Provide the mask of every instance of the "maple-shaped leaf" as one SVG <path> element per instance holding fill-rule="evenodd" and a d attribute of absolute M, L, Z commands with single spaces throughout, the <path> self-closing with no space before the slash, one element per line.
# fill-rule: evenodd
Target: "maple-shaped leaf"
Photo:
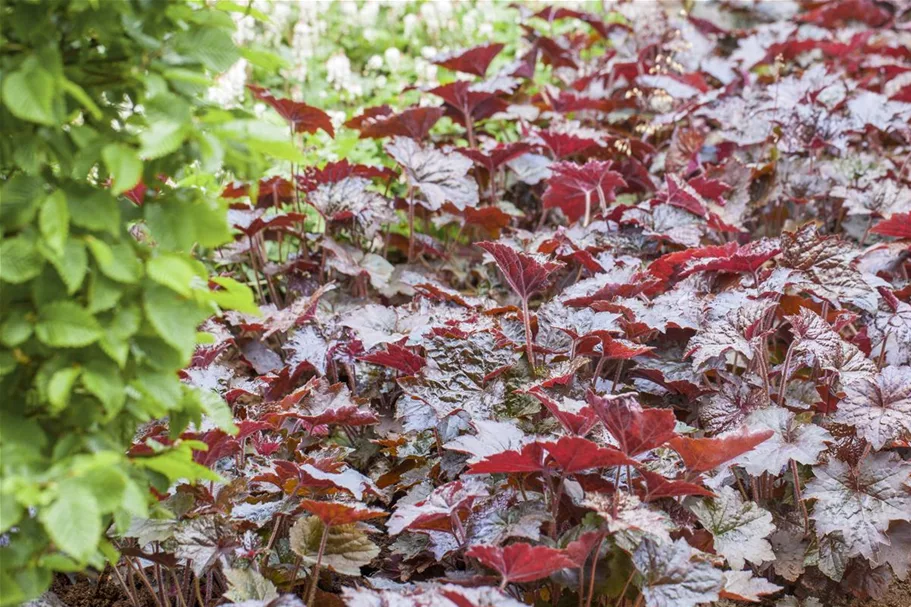
<path fill-rule="evenodd" d="M 347 607 L 385 607 L 389 606 L 402 607 L 523 607 L 524 603 L 519 602 L 500 589 L 487 586 L 469 587 L 453 584 L 440 584 L 429 582 L 418 585 L 408 584 L 397 584 L 391 587 L 382 589 L 374 589 L 364 586 L 356 588 L 352 587 L 342 587 L 342 596 Z"/>
<path fill-rule="evenodd" d="M 826 443 L 835 440 L 827 430 L 807 420 L 799 420 L 795 414 L 781 407 L 770 407 L 755 411 L 746 418 L 745 425 L 753 430 L 770 429 L 775 433 L 768 439 L 736 459 L 734 463 L 741 466 L 751 475 L 758 476 L 765 472 L 777 475 L 792 460 L 801 464 L 812 465 L 817 463 L 820 453 L 826 449 Z"/>
<path fill-rule="evenodd" d="M 545 578 L 562 569 L 576 567 L 574 561 L 568 557 L 564 551 L 546 546 L 536 546 L 526 543 L 520 542 L 504 547 L 482 545 L 474 546 L 465 553 L 467 557 L 474 558 L 486 566 L 497 571 L 501 578 L 501 588 L 510 583 L 525 583 Z"/>
<path fill-rule="evenodd" d="M 321 556 L 321 564 L 340 574 L 358 576 L 362 573 L 360 568 L 367 565 L 380 554 L 379 548 L 369 540 L 365 532 L 355 524 L 337 525 L 329 527 L 323 524 L 318 516 L 300 517 L 289 530 L 290 549 L 301 557 L 301 562 L 306 565 L 315 564 Z M 327 538 L 323 542 L 323 534 L 327 534 Z"/>
<path fill-rule="evenodd" d="M 475 244 L 490 253 L 509 284 L 519 297 L 526 300 L 546 286 L 551 275 L 557 270 L 563 267 L 563 264 L 546 260 L 534 255 L 518 251 L 509 245 L 499 242 L 483 242 Z"/>
<path fill-rule="evenodd" d="M 538 131 L 536 134 L 551 151 L 554 158 L 561 159 L 578 154 L 600 145 L 599 141 L 589 133 L 585 132 L 573 133 L 549 129 Z"/>
<path fill-rule="evenodd" d="M 352 222 L 369 238 L 376 234 L 382 225 L 389 222 L 393 218 L 392 203 L 379 193 L 368 189 L 371 185 L 371 181 L 365 177 L 351 176 L 338 181 L 320 184 L 307 193 L 306 200 L 313 207 L 329 222 Z"/>
<path fill-rule="evenodd" d="M 352 177 L 358 177 L 371 180 L 376 179 L 387 181 L 396 177 L 397 173 L 394 169 L 362 164 L 352 164 L 346 159 L 339 161 L 326 163 L 322 168 L 312 167 L 306 169 L 303 174 L 296 175 L 298 187 L 305 192 L 309 192 L 324 184 L 336 183 Z"/>
<path fill-rule="evenodd" d="M 388 137 L 405 137 L 420 141 L 424 140 L 433 126 L 437 123 L 444 113 L 443 107 L 413 107 L 398 113 L 376 114 L 365 114 L 346 123 L 346 126 L 360 130 L 360 139 L 370 138 L 377 139 Z"/>
<path fill-rule="evenodd" d="M 891 567 L 896 577 L 903 581 L 908 579 L 909 572 L 911 572 L 911 523 L 900 521 L 891 523 L 887 533 L 890 542 L 889 546 L 879 545 L 873 563 L 877 565 L 888 563 Z"/>
<path fill-rule="evenodd" d="M 879 287 L 881 300 L 877 310 L 867 325 L 867 333 L 871 343 L 870 355 L 871 359 L 877 359 L 881 357 L 887 365 L 906 365 L 911 364 L 911 304 L 899 300 L 891 290 L 884 287 Z"/>
<path fill-rule="evenodd" d="M 530 144 L 524 142 L 500 143 L 494 148 L 487 150 L 480 150 L 469 148 L 457 148 L 456 151 L 471 159 L 478 165 L 487 170 L 488 174 L 492 174 L 503 165 L 519 157 L 533 149 Z"/>
<path fill-rule="evenodd" d="M 475 435 L 466 434 L 444 444 L 444 448 L 469 455 L 468 464 L 476 463 L 486 457 L 506 451 L 520 449 L 528 440 L 525 433 L 513 423 L 490 420 L 478 420 L 472 423 L 476 431 Z"/>
<path fill-rule="evenodd" d="M 572 223 L 584 218 L 583 225 L 587 225 L 591 216 L 591 208 L 596 204 L 600 206 L 602 213 L 606 213 L 608 204 L 614 200 L 616 189 L 627 185 L 620 173 L 612 170 L 612 163 L 595 160 L 590 160 L 583 165 L 571 162 L 556 162 L 550 166 L 552 173 L 548 181 L 548 186 L 542 198 L 545 208 L 559 207 Z"/>
<path fill-rule="evenodd" d="M 844 543 L 848 557 L 860 555 L 871 560 L 881 547 L 890 543 L 885 533 L 891 521 L 911 521 L 911 498 L 906 485 L 911 474 L 911 464 L 902 460 L 896 453 L 880 452 L 867 454 L 855 467 L 833 457 L 825 464 L 812 468 L 815 478 L 808 482 L 802 497 L 808 500 L 816 500 L 810 517 L 815 521 L 817 533 L 821 535 L 838 534 Z"/>
<path fill-rule="evenodd" d="M 911 211 L 903 213 L 896 213 L 887 218 L 879 222 L 871 228 L 870 232 L 885 236 L 902 239 L 911 239 Z"/>
<path fill-rule="evenodd" d="M 676 419 L 672 410 L 651 408 L 643 410 L 635 394 L 626 394 L 599 396 L 590 391 L 587 395 L 587 401 L 601 419 L 605 427 L 617 442 L 621 451 L 631 458 L 662 445 L 675 436 Z"/>
<path fill-rule="evenodd" d="M 837 372 L 843 384 L 868 376 L 876 372 L 875 364 L 866 358 L 857 346 L 844 340 L 822 317 L 807 308 L 801 308 L 800 314 L 786 317 L 790 323 L 794 339 L 792 346 L 792 357 L 798 364 L 795 368 L 782 370 L 783 374 L 786 378 L 802 364 L 812 367 L 817 365 L 822 369 Z"/>
<path fill-rule="evenodd" d="M 692 473 L 708 472 L 752 449 L 759 444 L 769 439 L 775 433 L 769 429 L 753 432 L 747 427 L 743 427 L 739 431 L 733 432 L 714 438 L 691 438 L 678 436 L 670 440 L 669 444 L 681 457 L 688 470 Z"/>
<path fill-rule="evenodd" d="M 800 287 L 835 305 L 850 303 L 864 310 L 871 311 L 875 309 L 877 298 L 875 290 L 864 279 L 861 273 L 852 264 L 859 252 L 847 242 L 836 237 L 820 235 L 817 226 L 808 224 L 794 232 L 783 232 L 780 239 L 782 251 L 779 263 L 783 267 L 795 270 L 789 279 Z"/>
<path fill-rule="evenodd" d="M 352 504 L 340 502 L 333 502 L 304 499 L 299 504 L 300 508 L 316 516 L 327 526 L 350 524 L 387 516 L 386 511 L 367 508 L 360 504 Z"/>
<path fill-rule="evenodd" d="M 665 497 L 674 497 L 692 495 L 710 497 L 714 497 L 714 493 L 701 485 L 683 480 L 679 480 L 669 479 L 657 473 L 649 471 L 641 468 L 638 472 L 645 482 L 646 487 L 644 493 L 643 501 L 647 502 L 659 499 Z"/>
<path fill-rule="evenodd" d="M 444 528 L 448 529 L 450 519 L 460 511 L 471 510 L 475 502 L 489 494 L 487 487 L 475 478 L 467 481 L 454 481 L 436 488 L 425 498 L 414 503 L 399 503 L 387 523 L 387 528 L 390 535 L 397 535 L 407 529 L 437 529 L 442 521 Z"/>
<path fill-rule="evenodd" d="M 561 470 L 566 473 L 573 473 L 595 468 L 604 468 L 622 465 L 637 465 L 636 461 L 627 457 L 620 451 L 614 448 L 601 446 L 587 439 L 575 436 L 577 437 L 563 437 L 557 441 L 543 443 L 543 447 Z"/>
<path fill-rule="evenodd" d="M 687 355 L 692 356 L 694 369 L 700 370 L 713 361 L 723 360 L 729 352 L 739 353 L 749 360 L 754 358 L 756 348 L 761 346 L 765 338 L 763 330 L 767 317 L 774 312 L 776 305 L 775 301 L 751 299 L 744 297 L 739 300 L 737 309 L 731 309 L 726 300 L 716 299 L 708 306 L 699 330 L 689 341 Z"/>
<path fill-rule="evenodd" d="M 432 88 L 429 92 L 443 99 L 446 107 L 446 115 L 455 121 L 467 127 L 475 121 L 487 118 L 499 111 L 506 109 L 507 104 L 497 96 L 498 92 L 495 82 L 492 90 L 484 85 L 485 83 L 474 84 L 464 80 L 458 80 L 453 82 Z M 469 137 L 469 143 L 472 143 L 473 133 Z"/>
<path fill-rule="evenodd" d="M 489 544 L 500 545 L 510 538 L 522 538 L 537 542 L 541 536 L 540 529 L 544 523 L 553 520 L 551 515 L 542 502 L 532 500 L 524 501 L 519 499 L 518 491 L 510 489 L 496 493 L 481 507 L 470 514 L 466 522 L 467 540 L 468 545 Z"/>
<path fill-rule="evenodd" d="M 523 474 L 541 472 L 546 469 L 545 457 L 546 453 L 541 442 L 532 442 L 525 445 L 519 450 L 509 450 L 487 456 L 479 462 L 471 465 L 467 474 Z"/>
<path fill-rule="evenodd" d="M 691 509 L 702 524 L 714 537 L 714 550 L 726 559 L 731 567 L 736 570 L 742 569 L 746 561 L 759 565 L 765 561 L 775 560 L 775 555 L 767 538 L 776 528 L 772 521 L 772 514 L 751 501 L 745 503 L 739 492 L 727 485 L 718 489 L 716 497 L 704 499 L 694 504 Z"/>
<path fill-rule="evenodd" d="M 567 431 L 575 435 L 584 436 L 597 424 L 598 418 L 594 411 L 591 407 L 580 407 L 574 411 L 567 408 L 551 397 L 538 386 L 534 386 L 527 393 L 538 399 L 554 416 Z"/>
<path fill-rule="evenodd" d="M 253 85 L 246 85 L 256 98 L 264 102 L 273 108 L 286 120 L 290 123 L 295 133 L 315 133 L 320 128 L 334 138 L 334 130 L 331 119 L 327 113 L 317 108 L 304 103 L 273 96 L 267 89 Z"/>
<path fill-rule="evenodd" d="M 416 375 L 426 364 L 426 360 L 405 347 L 392 343 L 387 343 L 385 350 L 376 352 L 357 358 L 362 361 L 394 369 L 402 373 L 407 376 Z"/>
<path fill-rule="evenodd" d="M 879 450 L 892 441 L 911 437 L 911 366 L 887 366 L 875 376 L 861 378 L 846 385 L 844 389 L 845 395 L 838 406 L 833 420 L 854 427 L 858 436 L 868 441 L 875 450 Z"/>
<path fill-rule="evenodd" d="M 646 537 L 631 557 L 635 568 L 644 577 L 641 590 L 644 597 L 646 607 L 691 607 L 703 603 L 710 603 L 718 600 L 723 580 L 722 572 L 695 554 L 685 539 L 678 539 L 672 543 L 660 545 Z"/>
<path fill-rule="evenodd" d="M 475 47 L 465 50 L 460 50 L 432 59 L 433 63 L 450 70 L 476 75 L 483 78 L 491 62 L 503 50 L 504 44 L 494 43 Z"/>
<path fill-rule="evenodd" d="M 784 588 L 772 583 L 761 577 L 754 577 L 751 571 L 724 571 L 723 589 L 719 592 L 721 597 L 738 601 L 753 602 L 762 602 L 762 597 L 774 594 L 780 591 Z"/>
<path fill-rule="evenodd" d="M 611 494 L 587 491 L 587 497 L 581 504 L 591 509 L 606 522 L 608 531 L 617 537 L 632 550 L 645 537 L 663 544 L 672 542 L 670 532 L 677 528 L 670 517 L 661 510 L 644 503 L 635 495 L 617 491 L 610 487 Z"/>
<path fill-rule="evenodd" d="M 245 569 L 225 568 L 224 573 L 229 585 L 229 590 L 223 594 L 223 598 L 230 600 L 232 603 L 241 604 L 245 601 L 258 602 L 263 605 L 278 598 L 278 593 L 273 583 L 267 579 L 254 569 Z"/>
<path fill-rule="evenodd" d="M 362 407 L 352 398 L 348 386 L 342 383 L 332 384 L 324 378 L 314 377 L 307 384 L 287 395 L 278 403 L 283 412 L 278 414 L 283 417 L 294 417 L 305 421 L 312 426 L 327 424 L 342 424 L 351 426 L 368 425 L 377 422 L 376 414 L 368 407 Z"/>
<path fill-rule="evenodd" d="M 403 137 L 395 137 L 391 143 L 387 144 L 386 150 L 400 166 L 405 169 L 409 185 L 420 190 L 426 198 L 427 205 L 430 210 L 437 210 L 447 203 L 451 203 L 460 210 L 477 206 L 479 199 L 477 182 L 466 174 L 472 166 L 471 160 L 460 155 L 447 153 L 432 147 L 425 147 L 411 139 Z"/>
<path fill-rule="evenodd" d="M 749 273 L 755 276 L 758 269 L 765 263 L 779 253 L 781 249 L 776 242 L 768 239 L 764 239 L 748 243 L 727 254 L 716 257 L 704 257 L 686 264 L 685 269 L 680 273 L 679 278 L 683 278 L 697 272 L 714 271 L 725 273 Z"/>

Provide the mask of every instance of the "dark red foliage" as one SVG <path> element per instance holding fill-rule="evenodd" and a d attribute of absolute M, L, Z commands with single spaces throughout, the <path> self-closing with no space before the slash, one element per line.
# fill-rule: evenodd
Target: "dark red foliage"
<path fill-rule="evenodd" d="M 504 585 L 508 583 L 522 583 L 531 582 L 548 576 L 561 569 L 575 566 L 574 561 L 562 550 L 520 542 L 505 547 L 489 546 L 474 546 L 466 552 L 466 556 L 476 559 L 486 566 L 498 572 Z"/>
<path fill-rule="evenodd" d="M 246 85 L 255 97 L 269 105 L 291 124 L 294 133 L 314 133 L 319 129 L 334 137 L 334 129 L 329 116 L 326 112 L 302 102 L 296 102 L 289 99 L 276 98 L 267 89 L 253 85 Z"/>
<path fill-rule="evenodd" d="M 370 509 L 359 504 L 352 504 L 337 502 L 320 501 L 305 499 L 298 504 L 300 508 L 320 518 L 326 526 L 344 525 L 384 517 L 389 514 L 383 510 Z"/>
<path fill-rule="evenodd" d="M 424 367 L 426 363 L 425 359 L 406 348 L 395 344 L 387 344 L 385 351 L 378 351 L 371 354 L 359 357 L 359 360 L 391 368 L 396 370 L 406 375 L 415 375 Z"/>
<path fill-rule="evenodd" d="M 591 160 L 582 165 L 570 162 L 560 162 L 552 165 L 552 175 L 548 182 L 548 187 L 542 199 L 546 208 L 560 208 L 571 222 L 590 217 L 592 208 L 597 204 L 605 213 L 609 203 L 615 199 L 616 188 L 625 187 L 626 183 L 620 174 L 611 170 L 613 163 Z"/>
<path fill-rule="evenodd" d="M 490 64 L 505 46 L 499 43 L 494 43 L 480 46 L 458 52 L 445 58 L 439 58 L 433 61 L 438 65 L 453 71 L 457 71 L 484 77 Z"/>
<path fill-rule="evenodd" d="M 773 434 L 773 430 L 763 430 L 751 433 L 746 427 L 734 433 L 726 436 L 714 438 L 692 438 L 677 436 L 668 441 L 671 447 L 679 453 L 690 473 L 697 473 L 708 472 L 750 450 L 759 444 L 769 439 Z"/>
<path fill-rule="evenodd" d="M 365 111 L 362 115 L 347 122 L 346 126 L 360 130 L 360 138 L 380 138 L 400 136 L 409 137 L 419 141 L 426 138 L 430 130 L 442 116 L 444 112 L 443 108 L 435 107 L 418 107 L 410 108 L 398 113 L 386 112 L 387 106 L 380 108 L 372 108 Z"/>
<path fill-rule="evenodd" d="M 643 409 L 634 395 L 624 394 L 613 396 L 599 396 L 590 391 L 587 395 L 587 401 L 601 419 L 605 427 L 618 443 L 621 451 L 631 457 L 663 445 L 676 436 L 675 428 L 676 420 L 673 411 L 666 409 Z"/>
<path fill-rule="evenodd" d="M 540 260 L 529 254 L 520 252 L 508 245 L 497 242 L 481 242 L 476 245 L 490 253 L 509 284 L 518 296 L 525 300 L 545 287 L 552 273 L 561 268 L 562 264 L 555 262 Z"/>

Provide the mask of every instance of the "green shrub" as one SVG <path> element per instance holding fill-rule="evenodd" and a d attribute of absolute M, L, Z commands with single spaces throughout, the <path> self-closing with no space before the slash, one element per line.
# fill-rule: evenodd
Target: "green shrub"
<path fill-rule="evenodd" d="M 0 65 L 2 88 L 0 155 L 0 282 L 0 532 L 5 534 L 0 554 L 0 605 L 14 605 L 40 594 L 50 584 L 53 572 L 99 567 L 118 554 L 104 534 L 111 524 L 122 531 L 133 516 L 149 514 L 149 485 L 163 491 L 177 478 L 204 478 L 213 474 L 192 462 L 193 444 L 150 445 L 148 452 L 132 457 L 125 454 L 140 422 L 168 416 L 173 437 L 202 414 L 231 426 L 225 403 L 184 386 L 176 372 L 188 363 L 198 340 L 197 325 L 220 308 L 256 310 L 247 287 L 227 279 L 208 280 L 206 268 L 191 255 L 231 240 L 225 204 L 217 195 L 215 174 L 259 175 L 266 163 L 262 150 L 277 150 L 284 158 L 295 159 L 284 130 L 258 123 L 243 112 L 209 107 L 204 101 L 213 74 L 223 71 L 242 55 L 232 42 L 234 2 L 182 3 L 153 0 L 23 0 L 3 2 Z M 250 60 L 276 61 L 259 53 Z"/>

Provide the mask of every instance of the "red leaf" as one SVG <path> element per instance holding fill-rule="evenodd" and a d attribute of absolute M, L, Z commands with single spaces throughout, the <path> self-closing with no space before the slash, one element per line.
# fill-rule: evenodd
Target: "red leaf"
<path fill-rule="evenodd" d="M 403 136 L 422 141 L 444 113 L 443 107 L 413 107 L 396 114 L 389 113 L 383 114 L 378 112 L 368 115 L 369 110 L 359 117 L 346 122 L 346 126 L 360 130 L 360 138 L 379 138 L 399 136 Z M 380 108 L 372 108 L 376 110 Z"/>
<path fill-rule="evenodd" d="M 896 238 L 905 239 L 911 238 L 911 211 L 904 213 L 895 213 L 888 218 L 877 223 L 869 232 L 873 233 Z"/>
<path fill-rule="evenodd" d="M 678 452 L 690 472 L 699 473 L 710 471 L 752 449 L 772 436 L 775 431 L 767 430 L 751 433 L 748 428 L 744 427 L 738 432 L 721 437 L 713 438 L 689 438 L 678 436 L 669 441 L 670 446 Z"/>
<path fill-rule="evenodd" d="M 471 465 L 467 474 L 518 474 L 540 472 L 546 469 L 545 460 L 545 452 L 541 443 L 533 442 L 522 447 L 522 451 L 509 450 L 491 455 L 476 463 Z"/>
<path fill-rule="evenodd" d="M 497 242 L 482 242 L 476 244 L 492 255 L 507 281 L 519 297 L 526 301 L 532 295 L 543 288 L 547 283 L 551 274 L 563 266 L 562 262 L 540 261 L 530 254 L 518 252 L 510 246 Z"/>
<path fill-rule="evenodd" d="M 466 207 L 462 212 L 463 217 L 466 225 L 472 225 L 480 227 L 488 234 L 494 237 L 498 237 L 502 229 L 509 225 L 512 218 L 509 214 L 497 207 L 490 206 L 488 207 L 478 208 Z"/>
<path fill-rule="evenodd" d="M 468 148 L 457 148 L 456 151 L 468 157 L 491 173 L 495 172 L 498 168 L 513 159 L 533 149 L 530 144 L 522 142 L 513 142 L 515 143 L 500 144 L 496 147 L 488 151 L 484 151 Z"/>
<path fill-rule="evenodd" d="M 589 531 L 580 535 L 578 539 L 569 542 L 564 550 L 567 556 L 580 568 L 584 566 L 588 558 L 595 549 L 600 546 L 604 538 L 604 533 L 600 531 Z"/>
<path fill-rule="evenodd" d="M 671 497 L 691 495 L 696 495 L 709 497 L 713 497 L 715 494 L 699 484 L 678 480 L 674 480 L 668 479 L 659 474 L 642 469 L 639 469 L 639 473 L 645 481 L 646 487 L 646 493 L 643 499 L 646 502 L 665 497 Z"/>
<path fill-rule="evenodd" d="M 505 45 L 498 43 L 474 47 L 467 50 L 457 52 L 447 57 L 443 57 L 433 60 L 433 63 L 450 70 L 476 75 L 483 78 L 485 75 L 490 64 L 493 60 L 503 49 Z"/>
<path fill-rule="evenodd" d="M 590 138 L 577 136 L 567 133 L 556 132 L 547 130 L 542 130 L 537 133 L 556 158 L 565 158 L 582 152 L 599 145 L 597 141 Z"/>
<path fill-rule="evenodd" d="M 390 343 L 386 345 L 386 351 L 380 351 L 364 356 L 359 357 L 359 360 L 391 368 L 399 371 L 408 376 L 415 375 L 425 366 L 426 362 L 424 358 L 401 346 Z"/>
<path fill-rule="evenodd" d="M 479 91 L 471 90 L 472 84 L 468 81 L 458 81 L 432 88 L 429 92 L 442 98 L 448 106 L 456 112 L 452 117 L 461 123 L 470 118 L 475 121 L 484 119 L 505 108 L 506 104 L 493 93 L 485 91 Z"/>
<path fill-rule="evenodd" d="M 552 175 L 548 181 L 548 187 L 542 199 L 546 208 L 559 207 L 572 223 L 583 217 L 587 219 L 591 216 L 591 209 L 598 205 L 605 212 L 608 204 L 615 199 L 615 190 L 627 184 L 619 173 L 610 170 L 612 163 L 594 160 L 590 160 L 583 165 L 567 162 L 554 163 L 551 167 Z"/>
<path fill-rule="evenodd" d="M 334 131 L 329 114 L 315 107 L 288 99 L 281 99 L 274 96 L 265 88 L 253 85 L 246 85 L 255 97 L 271 106 L 285 119 L 290 122 L 295 133 L 315 133 L 320 128 L 334 138 Z"/>
<path fill-rule="evenodd" d="M 619 443 L 621 451 L 631 457 L 660 446 L 676 436 L 675 430 L 676 420 L 673 411 L 666 409 L 643 409 L 634 395 L 628 394 L 612 395 L 601 397 L 590 391 L 586 398 L 610 433 Z"/>
<path fill-rule="evenodd" d="M 655 348 L 648 346 L 643 346 L 624 340 L 614 338 L 607 331 L 599 330 L 588 334 L 582 337 L 580 343 L 577 343 L 576 354 L 588 354 L 599 355 L 605 358 L 627 360 L 650 353 Z M 595 350 L 590 347 L 591 342 L 595 340 L 600 341 L 601 348 L 600 352 Z"/>
<path fill-rule="evenodd" d="M 557 419 L 566 430 L 577 436 L 585 436 L 594 426 L 597 423 L 598 419 L 594 411 L 591 407 L 584 407 L 577 413 L 566 411 L 561 408 L 559 404 L 548 395 L 539 387 L 536 386 L 527 391 L 528 393 L 537 398 Z"/>
<path fill-rule="evenodd" d="M 544 448 L 565 473 L 573 473 L 596 468 L 605 468 L 620 465 L 634 465 L 638 463 L 628 458 L 620 451 L 611 447 L 602 447 L 591 441 L 581 437 L 563 437 L 556 442 L 543 443 Z"/>
<path fill-rule="evenodd" d="M 397 176 L 397 172 L 387 167 L 377 167 L 360 164 L 350 164 L 346 158 L 340 161 L 327 163 L 322 169 L 314 167 L 308 168 L 303 175 L 296 175 L 299 187 L 306 191 L 311 191 L 320 185 L 340 182 L 350 177 L 362 177 L 368 179 L 376 179 L 389 180 Z"/>
<path fill-rule="evenodd" d="M 575 563 L 564 551 L 544 546 L 535 546 L 522 542 L 503 547 L 484 545 L 475 546 L 466 552 L 466 556 L 477 559 L 486 566 L 497 571 L 501 576 L 503 584 L 529 582 L 544 578 L 559 570 L 566 568 L 576 568 Z"/>
<path fill-rule="evenodd" d="M 716 271 L 724 273 L 753 273 L 774 256 L 781 252 L 781 248 L 773 241 L 765 239 L 751 242 L 732 251 L 728 247 L 726 252 L 716 257 L 703 258 L 688 264 L 685 270 L 679 274 L 680 280 L 694 273 L 704 271 Z"/>
<path fill-rule="evenodd" d="M 323 523 L 327 526 L 344 525 L 387 516 L 387 512 L 363 507 L 359 504 L 350 504 L 338 502 L 330 502 L 305 499 L 300 502 L 301 508 L 320 518 Z"/>

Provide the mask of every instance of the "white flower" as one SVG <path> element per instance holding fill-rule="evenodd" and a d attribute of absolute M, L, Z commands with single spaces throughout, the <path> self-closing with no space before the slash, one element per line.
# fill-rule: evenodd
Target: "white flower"
<path fill-rule="evenodd" d="M 390 71 L 395 72 L 399 68 L 402 56 L 400 51 L 397 48 L 392 47 L 385 49 L 384 56 L 385 62 L 389 67 Z"/>
<path fill-rule="evenodd" d="M 244 59 L 240 59 L 225 72 L 216 79 L 216 84 L 208 90 L 208 95 L 209 100 L 223 107 L 227 108 L 236 107 L 240 105 L 243 99 L 246 80 L 247 61 Z"/>

